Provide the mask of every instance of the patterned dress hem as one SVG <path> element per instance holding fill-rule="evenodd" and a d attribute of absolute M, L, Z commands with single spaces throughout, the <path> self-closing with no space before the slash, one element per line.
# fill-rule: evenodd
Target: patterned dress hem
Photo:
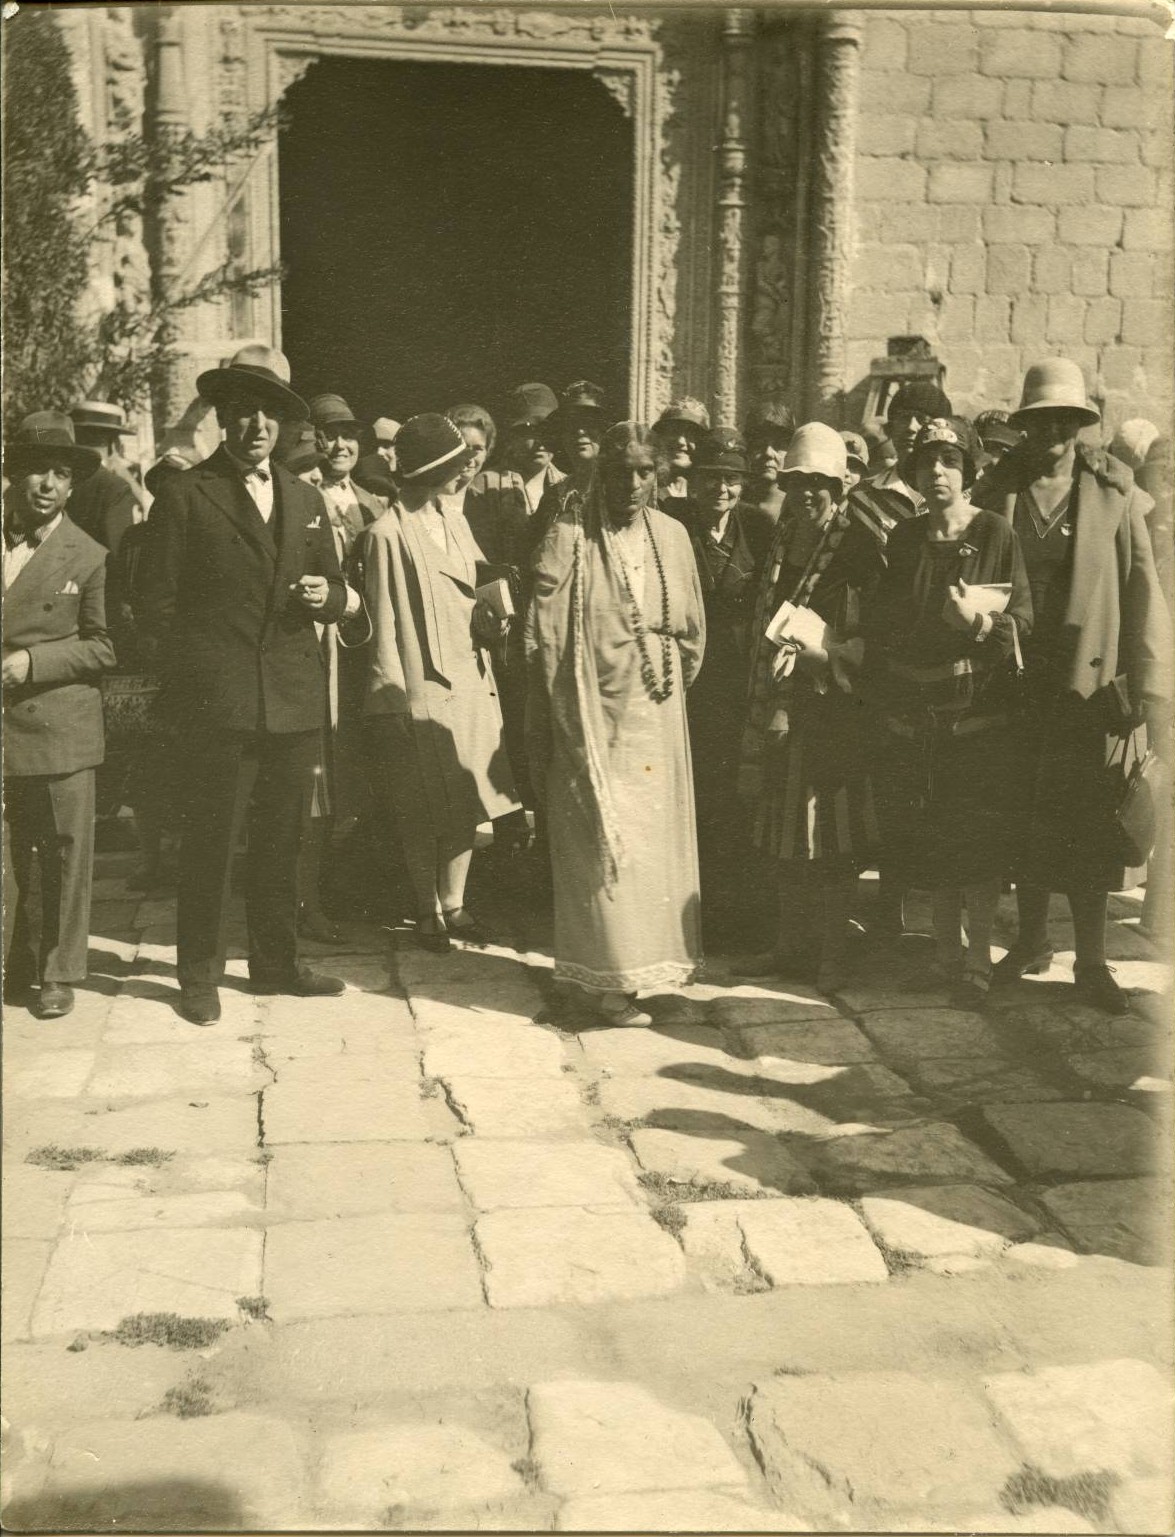
<path fill-rule="evenodd" d="M 697 978 L 702 966 L 702 962 L 688 963 L 663 962 L 631 970 L 614 972 L 598 971 L 571 963 L 555 961 L 554 980 L 572 982 L 587 991 L 600 992 L 620 991 L 633 992 L 660 986 L 680 986 L 689 984 Z"/>

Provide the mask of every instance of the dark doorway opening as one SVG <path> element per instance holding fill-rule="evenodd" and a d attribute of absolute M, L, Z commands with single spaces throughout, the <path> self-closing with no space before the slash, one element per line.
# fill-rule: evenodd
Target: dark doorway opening
<path fill-rule="evenodd" d="M 299 392 L 340 391 L 361 419 L 406 415 L 475 399 L 494 412 L 509 389 L 526 380 L 543 380 L 557 390 L 584 376 L 605 387 L 618 419 L 628 413 L 632 294 L 633 126 L 605 89 L 586 72 L 528 67 L 451 65 L 330 58 L 317 61 L 287 93 L 288 122 L 279 140 L 283 342 Z"/>

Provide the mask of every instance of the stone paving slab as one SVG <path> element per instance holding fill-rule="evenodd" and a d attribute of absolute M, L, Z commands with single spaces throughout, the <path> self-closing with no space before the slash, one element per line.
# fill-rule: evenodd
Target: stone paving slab
<path fill-rule="evenodd" d="M 814 1139 L 832 1132 L 836 1123 L 779 1092 L 771 1097 L 722 1090 L 691 1081 L 680 1081 L 659 1076 L 606 1079 L 600 1083 L 599 1104 L 603 1113 L 625 1123 L 644 1122 L 666 1129 L 697 1130 L 720 1136 L 740 1133 L 747 1126 L 768 1133 L 791 1132 Z"/>
<path fill-rule="evenodd" d="M 367 1529 L 380 1528 L 394 1511 L 397 1526 L 412 1515 L 464 1505 L 477 1506 L 524 1496 L 526 1488 L 509 1455 L 467 1427 L 456 1424 L 392 1424 L 334 1435 L 324 1445 L 317 1475 L 316 1495 L 327 1513 L 344 1524 L 358 1524 Z"/>
<path fill-rule="evenodd" d="M 62 1171 L 42 1169 L 8 1158 L 3 1169 L 2 1184 L 2 1213 L 0 1229 L 5 1239 L 51 1239 L 57 1237 L 74 1176 Z"/>
<path fill-rule="evenodd" d="M 488 1026 L 479 1021 L 440 1027 L 429 1032 L 424 1048 L 424 1071 L 428 1075 L 444 1078 L 468 1076 L 481 1079 L 558 1077 L 563 1068 L 565 1058 L 561 1040 L 552 1032 L 535 1025 Z"/>
<path fill-rule="evenodd" d="M 141 1313 L 176 1313 L 184 1317 L 238 1318 L 237 1299 L 260 1295 L 262 1234 L 248 1229 L 203 1227 L 190 1229 L 153 1229 L 112 1233 L 83 1231 L 69 1233 L 55 1248 L 33 1313 L 32 1334 L 42 1338 L 75 1330 L 114 1330 L 123 1319 Z"/>
<path fill-rule="evenodd" d="M 1024 1242 L 1036 1236 L 1040 1225 L 1022 1209 L 1002 1197 L 972 1185 L 947 1185 L 922 1188 L 916 1187 L 864 1196 L 859 1203 L 866 1223 L 888 1251 L 913 1261 L 997 1255 L 1013 1243 Z"/>
<path fill-rule="evenodd" d="M 565 1079 L 543 1078 L 503 1079 L 453 1075 L 444 1079 L 451 1102 L 468 1129 L 479 1137 L 494 1138 L 582 1136 L 589 1130 L 588 1117 L 574 1085 Z"/>
<path fill-rule="evenodd" d="M 571 1208 L 540 1208 L 492 1212 L 478 1219 L 476 1239 L 487 1268 L 485 1283 L 489 1304 L 495 1308 L 556 1306 L 656 1296 L 674 1291 L 685 1283 L 685 1259 L 679 1246 L 647 1214 L 630 1211 L 609 1212 Z"/>
<path fill-rule="evenodd" d="M 694 1064 L 734 1071 L 753 1071 L 753 1066 L 730 1056 L 726 1048 L 724 1035 L 718 1029 L 702 1026 L 675 1026 L 660 1028 L 655 1027 L 637 1030 L 622 1028 L 585 1030 L 579 1037 L 585 1064 L 615 1076 L 649 1076 L 667 1067 L 684 1067 Z"/>
<path fill-rule="evenodd" d="M 532 1453 L 543 1488 L 567 1496 L 720 1486 L 729 1491 L 746 1485 L 745 1472 L 715 1425 L 698 1415 L 684 1413 L 665 1404 L 638 1383 L 581 1381 L 541 1382 L 530 1387 L 527 1398 L 532 1435 Z"/>
<path fill-rule="evenodd" d="M 400 1143 L 313 1144 L 288 1144 L 276 1149 L 268 1168 L 266 1215 L 268 1222 L 371 1215 L 383 1212 L 456 1212 L 464 1208 L 449 1148 L 429 1144 L 404 1142 Z"/>
<path fill-rule="evenodd" d="M 826 1140 L 813 1149 L 811 1161 L 815 1171 L 830 1188 L 847 1193 L 872 1189 L 898 1178 L 917 1184 L 927 1183 L 1001 1185 L 1012 1184 L 1012 1178 L 947 1122 L 933 1122 L 914 1127 L 885 1130 L 867 1129 L 858 1134 L 847 1134 Z"/>
<path fill-rule="evenodd" d="M 1063 1183 L 1041 1193 L 1039 1199 L 1084 1253 L 1114 1256 L 1138 1264 L 1155 1265 L 1170 1264 L 1172 1193 L 1167 1182 L 1147 1179 Z"/>
<path fill-rule="evenodd" d="M 390 1213 L 381 1215 L 283 1223 L 272 1226 L 266 1234 L 264 1292 L 276 1323 L 303 1318 L 395 1312 L 402 1309 L 436 1310 L 483 1307 L 481 1278 L 465 1220 L 456 1214 Z"/>
<path fill-rule="evenodd" d="M 961 1510 L 998 1508 L 1000 1493 L 1020 1462 L 1014 1450 L 999 1437 L 979 1396 L 960 1386 L 911 1373 L 853 1373 L 842 1376 L 785 1376 L 756 1384 L 751 1402 L 750 1431 L 769 1482 L 780 1500 L 796 1502 L 812 1522 L 869 1530 L 894 1531 L 899 1514 L 922 1522 Z"/>
<path fill-rule="evenodd" d="M 995 1413 L 1022 1450 L 1025 1462 L 1051 1477 L 1061 1479 L 1102 1470 L 1123 1478 L 1170 1476 L 1174 1446 L 1175 1400 L 1171 1384 L 1149 1363 L 1123 1358 L 993 1375 L 983 1385 Z"/>
<path fill-rule="evenodd" d="M 1010 1103 L 1035 1103 L 1063 1100 L 1067 1093 L 1032 1068 L 1001 1059 L 965 1058 L 930 1058 L 908 1063 L 909 1075 L 921 1088 L 952 1109 L 995 1101 Z"/>
<path fill-rule="evenodd" d="M 1004 1043 L 998 1031 L 980 1015 L 939 1007 L 916 1010 L 872 1008 L 860 1014 L 861 1028 L 884 1055 L 898 1062 L 916 1064 L 931 1058 L 979 1058 L 998 1061 L 1004 1054 Z"/>
<path fill-rule="evenodd" d="M 698 1260 L 713 1284 L 729 1285 L 748 1269 L 770 1286 L 876 1283 L 888 1280 L 887 1266 L 858 1215 L 844 1203 L 820 1198 L 783 1198 L 769 1201 L 742 1200 L 692 1203 L 681 1208 L 686 1224 L 681 1240 L 686 1254 Z"/>
<path fill-rule="evenodd" d="M 96 1053 L 84 1050 L 58 1050 L 37 1053 L 31 1060 L 4 1070 L 5 1099 L 72 1099 L 80 1094 L 93 1069 Z"/>
<path fill-rule="evenodd" d="M 837 1023 L 840 1017 L 835 1003 L 813 991 L 809 993 L 782 993 L 772 996 L 742 996 L 726 994 L 713 998 L 707 1006 L 708 1017 L 717 1025 L 726 1029 L 744 1030 L 750 1028 L 777 1025 L 785 1028 L 800 1022 Z"/>
<path fill-rule="evenodd" d="M 561 1506 L 556 1524 L 557 1531 L 579 1532 L 807 1532 L 808 1524 L 789 1512 L 749 1503 L 745 1494 L 709 1489 L 681 1489 L 570 1498 Z"/>
<path fill-rule="evenodd" d="M 253 1048 L 245 1042 L 204 1040 L 165 1045 L 126 1045 L 102 1050 L 84 1092 L 88 1098 L 110 1100 L 135 1098 L 154 1099 L 184 1094 L 195 1099 L 210 1094 L 250 1094 L 269 1086 L 273 1076 L 254 1060 Z"/>
<path fill-rule="evenodd" d="M 860 1029 L 849 1021 L 834 1016 L 800 1023 L 764 1023 L 741 1027 L 732 1032 L 748 1055 L 753 1057 L 768 1056 L 794 1061 L 830 1065 L 871 1062 L 877 1058 L 875 1049 Z"/>
<path fill-rule="evenodd" d="M 1169 1045 L 1159 1049 L 1136 1047 L 1120 1047 L 1107 1050 L 1070 1054 L 1065 1060 L 1070 1071 L 1080 1080 L 1099 1090 L 1120 1091 L 1133 1089 L 1143 1093 L 1170 1095 L 1172 1091 L 1170 1051 Z"/>
<path fill-rule="evenodd" d="M 811 1174 L 777 1136 L 748 1129 L 741 1131 L 737 1138 L 699 1135 L 657 1128 L 640 1128 L 629 1134 L 631 1146 L 644 1171 L 681 1185 L 734 1187 L 740 1194 L 804 1194 L 816 1189 Z"/>
<path fill-rule="evenodd" d="M 246 1154 L 257 1150 L 257 1106 L 250 1096 L 186 1098 L 165 1099 L 118 1109 L 84 1111 L 76 1105 L 33 1103 L 11 1107 L 5 1117 L 5 1142 L 15 1156 L 48 1144 L 66 1148 L 97 1147 L 115 1155 L 140 1148 L 158 1148 L 175 1154 L 200 1153 Z"/>
<path fill-rule="evenodd" d="M 1099 1103 L 1063 1104 L 985 1106 L 983 1118 L 1017 1163 L 1033 1177 L 1066 1176 L 1126 1176 L 1153 1172 L 1161 1153 L 1154 1125 L 1142 1111 L 1124 1105 Z"/>
<path fill-rule="evenodd" d="M 1011 997 L 1000 1009 L 999 1019 L 1012 1036 L 1034 1040 L 1038 1045 L 1062 1054 L 1129 1047 L 1148 1048 L 1165 1036 L 1166 1030 L 1147 1019 L 1134 1014 L 1114 1018 L 1084 1004 L 1053 998 L 1039 1003 Z"/>
<path fill-rule="evenodd" d="M 67 1208 L 66 1219 L 70 1234 L 125 1232 L 152 1229 L 187 1229 L 201 1227 L 227 1227 L 261 1220 L 264 1209 L 239 1190 L 210 1191 L 168 1195 L 109 1187 L 103 1192 L 92 1186 L 75 1187 Z"/>
<path fill-rule="evenodd" d="M 1134 1478 L 1115 1490 L 1112 1502 L 1113 1515 L 1120 1531 L 1157 1537 L 1168 1537 L 1175 1528 L 1175 1487 L 1169 1475 L 1150 1479 Z"/>
<path fill-rule="evenodd" d="M 232 1413 L 180 1421 L 171 1416 L 125 1422 L 99 1421 L 76 1425 L 56 1436 L 48 1482 L 38 1496 L 22 1499 L 19 1487 L 5 1511 L 7 1522 L 18 1529 L 164 1531 L 177 1525 L 196 1530 L 283 1530 L 298 1526 L 307 1509 L 305 1493 L 306 1449 L 286 1420 L 259 1415 Z"/>
<path fill-rule="evenodd" d="M 592 1142 L 545 1142 L 483 1139 L 474 1137 L 460 1140 L 454 1150 L 460 1180 L 474 1207 L 481 1211 L 531 1207 L 615 1207 L 629 1205 L 643 1209 L 642 1193 L 624 1152 Z"/>
<path fill-rule="evenodd" d="M 33 1308 L 42 1285 L 53 1247 L 50 1240 L 23 1239 L 6 1235 L 4 1245 L 3 1284 L 0 1288 L 0 1336 L 5 1341 L 29 1338 Z"/>
<path fill-rule="evenodd" d="M 420 1094 L 419 1079 L 407 1079 L 380 1053 L 360 1057 L 340 1056 L 298 1060 L 287 1064 L 264 1096 L 263 1111 L 266 1144 L 274 1146 L 290 1143 L 342 1143 L 404 1140 L 421 1141 L 435 1130 L 435 1118 L 430 1118 Z"/>
<path fill-rule="evenodd" d="M 61 1339 L 49 1342 L 8 1343 L 4 1351 L 3 1387 L 5 1410 L 10 1420 L 24 1426 L 37 1441 L 68 1422 L 95 1419 L 132 1419 L 155 1412 L 169 1389 L 187 1377 L 193 1364 L 190 1354 L 160 1346 L 123 1346 L 106 1342 L 76 1352 L 63 1348 Z"/>

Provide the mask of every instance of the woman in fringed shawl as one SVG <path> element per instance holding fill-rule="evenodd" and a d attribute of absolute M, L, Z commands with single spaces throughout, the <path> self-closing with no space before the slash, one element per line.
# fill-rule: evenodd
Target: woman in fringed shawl
<path fill-rule="evenodd" d="M 653 507 L 657 484 L 655 450 L 648 428 L 620 422 L 603 439 L 598 470 L 586 489 L 571 493 L 535 555 L 535 589 L 527 622 L 529 760 L 536 791 L 547 810 L 555 903 L 555 976 L 594 994 L 599 1012 L 613 1022 L 632 1025 L 652 1023 L 634 1002 L 639 990 L 689 983 L 701 963 L 698 856 L 685 692 L 701 664 L 705 639 L 704 602 L 686 529 Z"/>
<path fill-rule="evenodd" d="M 753 806 L 755 843 L 778 861 L 779 929 L 775 949 L 744 964 L 744 974 L 805 975 L 815 965 L 818 988 L 830 993 L 842 984 L 847 957 L 848 928 L 860 869 L 873 858 L 877 842 L 862 705 L 853 681 L 864 649 L 858 634 L 861 603 L 879 580 L 883 564 L 877 544 L 844 505 L 847 468 L 846 446 L 838 433 L 821 423 L 808 423 L 795 433 L 779 477 L 787 499 L 761 579 L 752 634 L 751 684 L 738 791 Z M 784 602 L 809 610 L 827 626 L 824 650 L 773 644 L 764 633 Z"/>

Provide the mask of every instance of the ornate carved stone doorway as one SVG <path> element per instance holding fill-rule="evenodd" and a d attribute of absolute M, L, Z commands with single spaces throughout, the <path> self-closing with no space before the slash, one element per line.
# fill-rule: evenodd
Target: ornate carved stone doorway
<path fill-rule="evenodd" d="M 604 386 L 619 415 L 628 410 L 631 390 L 633 159 L 631 118 L 600 80 L 583 71 L 337 57 L 317 60 L 285 93 L 285 123 L 278 144 L 280 248 L 287 271 L 282 287 L 282 341 L 304 393 L 341 388 L 361 417 L 411 414 L 473 397 L 493 408 L 522 379 L 540 378 L 559 388 L 571 378 L 592 377 Z"/>

